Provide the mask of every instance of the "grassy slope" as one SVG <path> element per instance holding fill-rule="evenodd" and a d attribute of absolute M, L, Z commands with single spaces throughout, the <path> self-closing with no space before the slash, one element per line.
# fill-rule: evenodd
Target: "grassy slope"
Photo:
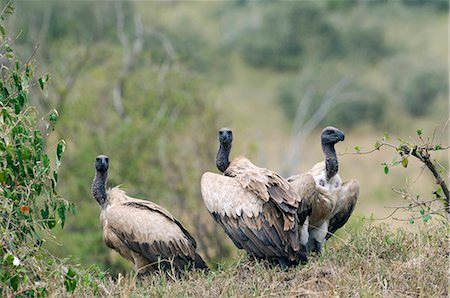
<path fill-rule="evenodd" d="M 417 296 L 426 297 L 442 297 L 448 294 L 448 227 L 441 225 L 431 225 L 414 233 L 401 230 L 392 231 L 388 226 L 367 226 L 351 234 L 348 240 L 334 238 L 330 243 L 322 256 L 314 258 L 306 265 L 283 271 L 276 267 L 270 267 L 266 262 L 257 262 L 250 260 L 244 255 L 233 265 L 212 271 L 206 274 L 199 272 L 190 273 L 183 277 L 170 278 L 157 274 L 148 277 L 140 283 L 131 276 L 120 277 L 115 281 L 109 280 L 100 285 L 99 292 L 102 296 L 141 297 L 182 297 L 186 296 L 201 297 L 248 297 L 275 296 L 280 297 L 304 295 L 308 297 L 326 297 L 331 296 L 348 297 L 352 296 L 401 297 Z M 75 296 L 90 296 L 89 290 L 81 288 L 75 292 Z"/>

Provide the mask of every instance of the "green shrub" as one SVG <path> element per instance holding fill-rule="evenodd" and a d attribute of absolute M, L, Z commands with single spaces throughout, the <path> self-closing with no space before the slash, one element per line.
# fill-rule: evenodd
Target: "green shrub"
<path fill-rule="evenodd" d="M 67 292 L 73 292 L 79 279 L 79 271 L 70 266 L 66 266 L 47 252 L 42 246 L 47 234 L 58 225 L 64 227 L 67 214 L 74 211 L 74 205 L 58 196 L 56 189 L 61 161 L 65 146 L 65 141 L 59 141 L 54 149 L 48 150 L 47 137 L 53 129 L 58 117 L 57 111 L 53 110 L 40 120 L 35 107 L 28 105 L 29 89 L 36 84 L 45 89 L 48 76 L 34 79 L 34 66 L 32 62 L 22 63 L 15 55 L 13 49 L 9 46 L 11 39 L 7 37 L 5 28 L 0 25 L 0 57 L 2 64 L 0 83 L 0 205 L 0 296 L 43 297 L 47 294 L 48 279 L 53 284 L 65 284 Z M 13 9 L 10 5 L 2 11 L 12 13 Z M 55 158 L 50 157 L 49 151 L 54 152 Z"/>
<path fill-rule="evenodd" d="M 404 91 L 403 92 L 402 103 L 406 110 L 413 116 L 421 116 L 426 115 L 439 94 L 446 91 L 445 75 L 430 71 L 426 71 L 416 75 L 407 83 Z"/>
<path fill-rule="evenodd" d="M 338 53 L 340 51 L 339 38 L 337 32 L 328 22 L 325 18 L 324 11 L 315 6 L 310 3 L 300 2 L 287 2 L 282 5 L 278 5 L 269 6 L 263 15 L 263 19 L 259 27 L 251 29 L 242 42 L 242 53 L 245 61 L 249 64 L 258 67 L 268 67 L 280 70 L 287 70 L 296 69 L 301 65 L 306 51 L 312 51 L 319 57 Z"/>
<path fill-rule="evenodd" d="M 355 26 L 343 32 L 346 52 L 346 55 L 353 58 L 357 57 L 363 61 L 373 63 L 389 53 L 389 50 L 384 39 L 384 33 L 382 29 L 378 27 L 365 27 Z"/>

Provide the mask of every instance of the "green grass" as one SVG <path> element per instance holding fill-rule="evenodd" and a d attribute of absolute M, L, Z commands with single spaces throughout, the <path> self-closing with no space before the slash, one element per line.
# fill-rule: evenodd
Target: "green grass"
<path fill-rule="evenodd" d="M 268 296 L 285 297 L 289 296 L 324 297 L 336 296 L 341 297 L 359 296 L 364 297 L 441 297 L 448 294 L 448 246 L 449 234 L 448 226 L 435 223 L 414 232 L 398 229 L 394 230 L 386 225 L 373 226 L 368 224 L 354 232 L 345 239 L 336 237 L 328 243 L 322 256 L 312 258 L 308 264 L 284 271 L 277 267 L 273 267 L 265 262 L 251 260 L 244 254 L 230 266 L 221 267 L 208 273 L 198 272 L 189 273 L 181 277 L 174 277 L 157 274 L 152 275 L 141 281 L 137 281 L 131 272 L 126 276 L 120 276 L 115 280 L 110 279 L 100 284 L 98 294 L 103 296 L 138 297 L 264 297 Z M 74 292 L 75 297 L 92 295 L 89 289 L 81 287 Z M 59 296 L 64 294 L 64 289 L 54 289 L 54 295 Z"/>

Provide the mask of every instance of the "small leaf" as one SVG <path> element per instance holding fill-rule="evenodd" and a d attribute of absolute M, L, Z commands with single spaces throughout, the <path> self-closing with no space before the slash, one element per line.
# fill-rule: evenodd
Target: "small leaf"
<path fill-rule="evenodd" d="M 404 157 L 401 162 L 403 167 L 406 168 L 407 168 L 408 164 L 408 158 L 406 157 Z"/>
<path fill-rule="evenodd" d="M 66 141 L 62 140 L 58 143 L 56 152 L 57 162 L 60 162 L 62 155 L 63 151 L 64 153 L 65 147 L 65 142 Z"/>
<path fill-rule="evenodd" d="M 381 146 L 381 143 L 378 141 L 377 141 L 374 146 L 376 150 L 379 150 Z"/>
<path fill-rule="evenodd" d="M 75 289 L 77 285 L 77 273 L 71 268 L 69 268 L 67 273 L 66 274 L 65 280 L 64 282 L 66 290 L 70 293 L 72 293 Z"/>
<path fill-rule="evenodd" d="M 354 148 L 357 153 L 359 153 L 361 149 L 360 148 L 359 146 L 355 146 Z"/>
<path fill-rule="evenodd" d="M 427 221 L 431 220 L 432 216 L 429 214 L 427 214 L 423 216 L 423 221 L 425 222 L 429 222 Z"/>
<path fill-rule="evenodd" d="M 46 75 L 38 79 L 39 83 L 41 89 L 44 90 L 45 84 L 49 79 L 49 77 L 47 73 Z"/>
<path fill-rule="evenodd" d="M 49 229 L 53 229 L 56 225 L 56 220 L 52 217 L 47 220 L 47 225 Z"/>
<path fill-rule="evenodd" d="M 41 215 L 43 219 L 47 219 L 49 216 L 49 208 L 46 202 L 44 205 L 44 207 L 45 208 L 41 209 Z"/>
<path fill-rule="evenodd" d="M 420 214 L 423 216 L 425 213 L 425 211 L 422 207 L 420 210 Z"/>
<path fill-rule="evenodd" d="M 386 131 L 384 134 L 384 139 L 388 141 L 389 139 L 390 141 L 390 137 Z"/>
<path fill-rule="evenodd" d="M 1 25 L 0 26 L 0 31 L 3 36 L 7 33 L 6 32 L 5 28 Z"/>
<path fill-rule="evenodd" d="M 442 145 L 440 144 L 436 144 L 434 148 L 434 150 L 441 150 L 442 149 Z"/>
<path fill-rule="evenodd" d="M 416 132 L 418 136 L 422 136 L 423 132 L 423 129 L 417 129 Z"/>
<path fill-rule="evenodd" d="M 64 228 L 65 220 L 66 206 L 63 204 L 65 203 L 61 203 L 58 209 L 58 214 L 61 220 L 61 228 Z"/>
<path fill-rule="evenodd" d="M 384 173 L 387 175 L 389 172 L 389 168 L 386 164 L 384 168 Z"/>
<path fill-rule="evenodd" d="M 3 257 L 3 264 L 9 265 L 7 264 L 12 264 L 14 260 L 14 256 L 12 254 L 6 253 Z"/>
<path fill-rule="evenodd" d="M 413 218 L 412 217 L 409 221 L 410 224 L 414 224 L 414 222 L 415 222 Z"/>
<path fill-rule="evenodd" d="M 13 291 L 17 291 L 19 284 L 19 275 L 17 274 L 13 276 L 10 280 L 10 286 L 15 290 Z"/>
<path fill-rule="evenodd" d="M 49 121 L 54 124 L 55 124 L 58 118 L 58 114 L 57 110 L 54 109 L 54 110 L 50 112 L 49 117 Z"/>

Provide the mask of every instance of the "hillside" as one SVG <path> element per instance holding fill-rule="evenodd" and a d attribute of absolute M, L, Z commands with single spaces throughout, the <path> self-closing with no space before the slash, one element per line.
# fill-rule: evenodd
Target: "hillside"
<path fill-rule="evenodd" d="M 110 280 L 108 276 L 98 286 L 98 292 L 101 296 L 140 297 L 295 297 L 328 297 L 332 296 L 345 297 L 357 296 L 368 297 L 443 297 L 448 295 L 448 227 L 443 225 L 430 225 L 414 232 L 407 232 L 403 230 L 393 230 L 386 225 L 378 226 L 367 225 L 363 228 L 352 232 L 347 240 L 334 239 L 322 256 L 313 258 L 309 263 L 283 272 L 278 267 L 272 268 L 268 263 L 251 260 L 243 254 L 233 263 L 207 273 L 197 272 L 181 277 L 158 275 L 150 276 L 139 282 L 131 275 L 119 276 L 117 280 Z M 74 296 L 89 296 L 93 293 L 90 288 L 81 287 L 75 291 Z M 55 288 L 57 297 L 65 293 Z"/>

